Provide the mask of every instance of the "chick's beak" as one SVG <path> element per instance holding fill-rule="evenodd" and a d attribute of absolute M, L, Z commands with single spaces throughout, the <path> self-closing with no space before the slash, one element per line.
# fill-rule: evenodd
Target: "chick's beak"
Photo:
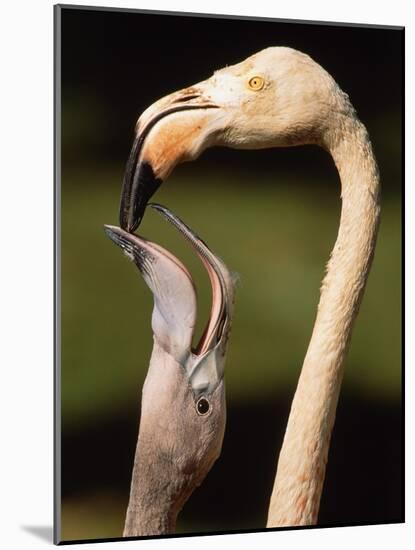
<path fill-rule="evenodd" d="M 137 123 L 135 137 L 126 168 L 122 189 L 119 218 L 121 228 L 132 233 L 139 225 L 143 216 L 148 201 L 177 164 L 184 161 L 196 158 L 208 144 L 206 139 L 210 132 L 212 125 L 212 111 L 217 110 L 218 106 L 210 100 L 199 86 L 184 89 L 169 95 L 156 102 L 143 112 Z"/>

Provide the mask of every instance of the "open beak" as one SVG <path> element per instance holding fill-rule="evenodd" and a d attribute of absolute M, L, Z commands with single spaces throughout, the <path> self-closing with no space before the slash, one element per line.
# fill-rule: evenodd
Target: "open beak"
<path fill-rule="evenodd" d="M 126 168 L 122 189 L 119 218 L 121 228 L 132 233 L 139 225 L 143 216 L 148 201 L 178 163 L 196 158 L 207 145 L 206 139 L 212 129 L 212 111 L 219 108 L 203 92 L 201 87 L 195 86 L 171 94 L 154 103 L 140 117 L 136 126 L 136 134 Z"/>
<path fill-rule="evenodd" d="M 234 282 L 231 274 L 225 264 L 212 252 L 204 241 L 189 227 L 177 216 L 164 206 L 154 203 L 148 204 L 158 212 L 180 231 L 180 232 L 191 244 L 201 260 L 208 273 L 211 285 L 212 295 L 212 302 L 210 315 L 200 340 L 193 351 L 197 355 L 202 355 L 212 349 L 222 340 L 227 340 L 233 311 L 234 289 Z"/>
<path fill-rule="evenodd" d="M 153 295 L 154 303 L 152 318 L 152 328 L 155 336 L 164 349 L 179 361 L 188 356 L 196 320 L 196 295 L 190 273 L 180 261 L 168 251 L 155 243 L 134 234 L 129 233 L 118 227 L 106 225 L 104 228 L 107 235 L 115 244 L 119 246 L 127 257 L 135 264 Z"/>
<path fill-rule="evenodd" d="M 118 227 L 105 225 L 105 233 L 136 265 L 153 294 L 155 304 L 152 321 L 153 332 L 174 357 L 181 360 L 190 350 L 196 318 L 196 295 L 191 275 L 179 259 L 159 245 L 135 234 L 130 233 Z M 202 356 L 216 347 L 220 343 L 225 351 L 229 332 L 233 310 L 234 282 L 229 271 L 223 262 L 217 258 L 200 237 L 193 232 L 182 220 L 165 207 L 158 204 L 149 204 L 175 227 L 190 243 L 200 258 L 208 273 L 211 284 L 212 294 L 211 312 L 204 331 L 198 343 L 192 351 L 196 356 Z"/>

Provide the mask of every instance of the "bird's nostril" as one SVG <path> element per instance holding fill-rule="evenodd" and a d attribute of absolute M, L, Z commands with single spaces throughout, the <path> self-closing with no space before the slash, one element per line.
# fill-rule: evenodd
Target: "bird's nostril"
<path fill-rule="evenodd" d="M 189 95 L 183 96 L 177 99 L 176 99 L 175 103 L 180 103 L 188 101 L 199 98 L 201 96 L 198 94 L 193 94 Z"/>

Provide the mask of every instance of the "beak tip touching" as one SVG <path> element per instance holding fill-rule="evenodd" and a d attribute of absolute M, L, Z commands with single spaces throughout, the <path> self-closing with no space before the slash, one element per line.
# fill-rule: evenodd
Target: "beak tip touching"
<path fill-rule="evenodd" d="M 147 204 L 150 199 L 160 186 L 162 182 L 161 178 L 157 177 L 150 163 L 144 159 L 140 159 L 133 174 L 132 178 L 125 178 L 122 193 L 120 206 L 119 217 L 120 227 L 129 233 L 133 233 L 139 226 L 143 218 Z"/>

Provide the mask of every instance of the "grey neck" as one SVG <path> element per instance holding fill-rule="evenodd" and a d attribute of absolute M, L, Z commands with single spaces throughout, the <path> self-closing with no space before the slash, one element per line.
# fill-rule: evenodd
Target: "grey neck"
<path fill-rule="evenodd" d="M 183 488 L 175 486 L 172 482 L 171 463 L 161 464 L 159 459 L 155 462 L 156 453 L 151 452 L 152 444 L 139 437 L 137 447 L 131 485 L 130 495 L 123 536 L 146 536 L 166 534 L 174 532 L 180 505 L 176 494 L 181 493 Z"/>
<path fill-rule="evenodd" d="M 160 444 L 154 431 L 154 412 L 151 405 L 154 399 L 153 386 L 154 380 L 166 370 L 173 369 L 177 364 L 173 358 L 155 341 L 147 375 L 143 390 L 140 427 L 136 450 L 130 491 L 130 495 L 123 536 L 147 536 L 172 533 L 175 529 L 178 514 L 194 488 L 191 477 L 182 472 L 178 472 L 175 464 L 167 454 L 160 452 Z"/>

